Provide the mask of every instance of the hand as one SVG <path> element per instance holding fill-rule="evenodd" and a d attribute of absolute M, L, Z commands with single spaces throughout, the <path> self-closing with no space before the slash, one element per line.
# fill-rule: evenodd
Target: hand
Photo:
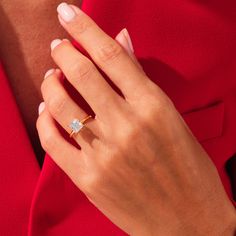
<path fill-rule="evenodd" d="M 127 31 L 122 31 L 115 40 L 111 38 L 100 29 L 88 16 L 75 6 L 63 4 L 58 7 L 60 23 L 81 45 L 89 54 L 95 63 L 76 50 L 68 40 L 57 40 L 52 43 L 52 57 L 69 81 L 87 101 L 96 115 L 74 138 L 81 148 L 79 149 L 64 139 L 59 132 L 55 124 L 54 119 L 69 133 L 71 131 L 68 126 L 74 118 L 82 119 L 88 115 L 70 98 L 60 82 L 61 71 L 57 69 L 49 72 L 42 84 L 42 93 L 46 106 L 39 116 L 37 123 L 37 127 L 42 145 L 52 158 L 71 179 L 86 195 L 90 201 L 118 226 L 130 235 L 233 235 L 236 224 L 235 210 L 226 195 L 216 170 L 207 154 L 196 140 L 168 97 L 163 91 L 146 76 L 135 58 Z M 94 63 L 99 67 L 121 91 L 123 96 L 118 95 L 110 86 L 99 72 Z"/>

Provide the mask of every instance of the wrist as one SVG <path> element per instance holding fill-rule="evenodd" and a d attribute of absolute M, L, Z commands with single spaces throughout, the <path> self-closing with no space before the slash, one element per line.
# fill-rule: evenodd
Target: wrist
<path fill-rule="evenodd" d="M 235 236 L 236 234 L 236 212 L 234 208 L 235 207 L 226 207 L 226 209 L 221 205 L 218 207 L 222 209 L 218 211 L 211 210 L 206 214 L 199 214 L 194 225 L 190 227 L 190 231 L 192 232 L 188 232 L 194 234 L 192 233 L 196 232 L 196 235 L 218 235 L 231 236 Z M 189 235 L 191 234 L 187 234 L 185 235 Z"/>
<path fill-rule="evenodd" d="M 236 212 L 233 206 L 231 209 L 223 210 L 219 213 L 212 211 L 210 212 L 211 214 L 207 216 L 203 213 L 204 214 L 199 214 L 196 218 L 192 219 L 187 222 L 177 223 L 178 220 L 173 220 L 171 225 L 166 223 L 166 227 L 160 227 L 160 222 L 146 222 L 142 224 L 139 224 L 132 228 L 133 230 L 129 233 L 133 236 L 149 236 L 158 234 L 163 235 L 217 235 L 232 236 L 236 236 Z"/>

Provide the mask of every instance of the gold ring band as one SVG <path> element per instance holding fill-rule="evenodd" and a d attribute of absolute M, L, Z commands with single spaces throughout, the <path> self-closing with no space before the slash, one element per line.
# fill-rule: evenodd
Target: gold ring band
<path fill-rule="evenodd" d="M 87 116 L 87 117 L 80 121 L 82 124 L 85 124 L 86 122 L 87 121 L 93 117 L 90 115 Z"/>

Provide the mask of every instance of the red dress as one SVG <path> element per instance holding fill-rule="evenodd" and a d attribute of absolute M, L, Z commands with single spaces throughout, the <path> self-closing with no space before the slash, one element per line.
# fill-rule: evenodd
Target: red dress
<path fill-rule="evenodd" d="M 232 201 L 230 180 L 225 168 L 226 163 L 236 152 L 236 30 L 236 0 L 208 0 L 204 1 L 196 0 L 149 0 L 145 1 L 133 0 L 99 0 L 85 0 L 82 7 L 109 35 L 114 36 L 124 27 L 128 29 L 132 38 L 136 54 L 148 75 L 164 90 L 173 101 L 187 123 L 216 165 L 225 188 Z M 1 67 L 0 69 L 0 107 L 1 111 L 0 122 L 1 126 L 0 139 L 0 235 L 18 236 L 27 234 L 35 236 L 50 235 L 54 236 L 93 235 L 126 235 L 90 203 L 82 192 L 74 186 L 68 178 L 54 163 L 47 154 L 42 169 L 39 167 L 6 77 Z"/>

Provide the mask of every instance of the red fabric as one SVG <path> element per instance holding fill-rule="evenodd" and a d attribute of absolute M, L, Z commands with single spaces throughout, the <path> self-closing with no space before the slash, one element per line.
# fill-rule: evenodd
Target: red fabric
<path fill-rule="evenodd" d="M 191 129 L 208 153 L 217 167 L 222 181 L 230 199 L 232 199 L 231 188 L 229 178 L 225 170 L 226 161 L 236 153 L 236 62 L 235 58 L 236 47 L 235 43 L 236 35 L 236 2 L 232 0 L 225 1 L 221 0 L 168 0 L 149 0 L 145 1 L 133 0 L 121 0 L 117 1 L 105 0 L 84 0 L 83 8 L 110 36 L 115 36 L 123 27 L 127 27 L 133 40 L 136 55 L 151 79 L 157 83 L 171 98 Z M 37 236 L 48 235 L 52 236 L 69 235 L 127 235 L 112 223 L 89 202 L 81 191 L 74 186 L 67 177 L 54 163 L 47 154 L 42 170 L 38 166 L 24 126 L 2 68 L 0 68 L 0 107 L 1 111 L 0 154 L 1 161 L 0 168 L 0 193 L 0 235 L 30 235 Z"/>

